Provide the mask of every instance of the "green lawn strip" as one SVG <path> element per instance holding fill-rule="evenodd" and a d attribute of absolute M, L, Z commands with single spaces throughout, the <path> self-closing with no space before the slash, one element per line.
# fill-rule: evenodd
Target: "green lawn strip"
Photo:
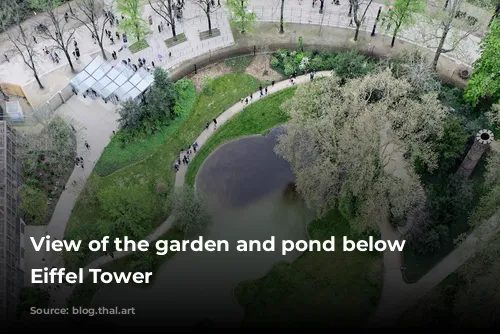
<path fill-rule="evenodd" d="M 336 237 L 336 252 L 306 252 L 293 262 L 276 264 L 264 277 L 256 280 L 242 282 L 236 287 L 235 294 L 239 302 L 245 309 L 245 325 L 263 323 L 306 323 L 358 326 L 374 312 L 381 294 L 382 278 L 382 254 L 362 252 L 342 252 L 342 236 L 350 236 L 348 223 L 335 211 L 323 218 L 312 222 L 308 225 L 308 232 L 311 239 L 322 240 L 329 239 L 331 235 Z"/>
<path fill-rule="evenodd" d="M 93 283 L 91 275 L 89 275 L 82 284 L 76 285 L 68 301 L 68 307 L 79 306 L 87 307 L 91 302 L 93 297 L 103 285 L 102 283 Z M 135 272 L 138 262 L 141 261 L 141 257 L 135 254 L 132 254 L 120 259 L 118 259 L 102 267 L 103 271 L 110 272 Z M 153 272 L 152 281 L 147 285 L 152 285 L 154 282 L 155 275 L 161 265 L 174 256 L 177 252 L 170 252 L 162 256 L 155 254 L 155 248 L 153 243 L 148 251 L 150 260 L 148 264 L 151 267 L 147 270 Z M 184 233 L 179 230 L 174 228 L 169 230 L 158 239 L 163 240 L 184 240 Z"/>
<path fill-rule="evenodd" d="M 187 88 L 180 92 L 178 107 L 186 112 L 174 120 L 167 126 L 163 127 L 156 135 L 143 135 L 139 137 L 132 143 L 127 143 L 122 147 L 121 137 L 123 136 L 122 130 L 118 132 L 111 140 L 104 150 L 94 169 L 95 173 L 100 176 L 106 176 L 119 169 L 143 159 L 150 155 L 168 140 L 168 138 L 176 134 L 180 127 L 189 117 L 195 105 L 197 96 L 196 88 L 193 82 L 189 81 Z"/>
<path fill-rule="evenodd" d="M 254 56 L 241 56 L 243 57 L 238 57 L 232 58 L 225 60 L 225 65 L 230 67 L 232 72 L 235 73 L 244 73 L 246 69 L 254 59 Z"/>
<path fill-rule="evenodd" d="M 260 82 L 252 76 L 245 74 L 230 74 L 213 80 L 213 94 L 209 95 L 202 93 L 199 97 L 193 111 L 173 135 L 168 138 L 152 155 L 134 164 L 121 169 L 105 177 L 98 177 L 94 172 L 90 177 L 97 180 L 99 192 L 109 187 L 114 187 L 118 184 L 126 183 L 131 184 L 141 184 L 141 191 L 133 196 L 154 203 L 162 201 L 164 196 L 156 192 L 156 184 L 165 183 L 169 189 L 173 189 L 175 173 L 172 166 L 181 149 L 192 143 L 205 128 L 205 124 L 213 119 L 244 97 L 257 90 Z M 66 235 L 74 229 L 83 224 L 90 226 L 101 220 L 107 220 L 99 205 L 88 205 L 79 199 L 76 203 L 66 229 Z M 89 253 L 85 258 L 77 260 L 75 256 L 65 253 L 65 261 L 68 268 L 80 267 L 91 261 L 97 256 L 93 253 Z M 167 218 L 168 214 L 166 208 L 154 217 L 152 224 L 152 228 L 161 224 Z M 96 230 L 94 239 L 100 239 L 103 233 Z M 148 229 L 146 234 L 152 233 L 152 229 Z"/>
<path fill-rule="evenodd" d="M 133 54 L 138 52 L 149 47 L 149 45 L 147 41 L 145 40 L 140 40 L 134 43 L 129 46 L 129 49 Z"/>
<path fill-rule="evenodd" d="M 241 112 L 235 116 L 217 130 L 196 154 L 189 166 L 186 176 L 185 183 L 193 187 L 196 176 L 200 167 L 207 157 L 219 146 L 224 143 L 239 137 L 244 136 L 263 133 L 279 124 L 286 122 L 290 117 L 281 111 L 280 106 L 286 100 L 291 98 L 294 94 L 296 87 L 291 87 L 261 99 L 248 106 Z"/>

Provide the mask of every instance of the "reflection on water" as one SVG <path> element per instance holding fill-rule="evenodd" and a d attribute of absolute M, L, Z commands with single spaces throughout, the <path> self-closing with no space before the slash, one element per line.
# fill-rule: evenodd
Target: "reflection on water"
<path fill-rule="evenodd" d="M 122 323 L 126 321 L 144 321 L 191 325 L 208 318 L 219 324 L 240 323 L 243 319 L 243 309 L 234 298 L 233 290 L 240 281 L 262 277 L 277 261 L 293 261 L 300 254 L 296 252 L 281 256 L 281 240 L 302 240 L 307 238 L 305 226 L 313 218 L 313 214 L 307 210 L 301 201 L 283 200 L 283 192 L 290 178 L 278 178 L 282 182 L 275 182 L 273 192 L 267 186 L 260 198 L 244 205 L 221 208 L 221 193 L 218 189 L 224 189 L 224 192 L 232 192 L 231 185 L 241 187 L 240 183 L 235 182 L 226 184 L 223 178 L 219 180 L 219 188 L 210 193 L 209 206 L 213 221 L 204 233 L 204 239 L 227 240 L 230 245 L 230 252 L 186 252 L 177 254 L 162 266 L 155 276 L 155 282 L 150 288 L 131 285 L 111 285 L 99 290 L 93 301 L 93 306 L 124 307 L 136 307 L 136 316 L 124 318 L 116 317 L 109 317 L 110 321 Z M 237 240 L 268 240 L 273 235 L 276 240 L 276 252 L 236 252 Z M 273 154 L 267 165 L 281 165 L 282 161 Z M 205 181 L 204 176 L 211 178 L 215 175 L 204 174 L 197 181 L 197 189 Z M 259 150 L 263 155 L 267 155 L 266 150 L 272 149 L 265 140 L 260 142 L 267 148 Z M 263 181 L 258 177 L 246 180 L 256 184 Z M 225 146 L 218 150 L 218 154 L 224 153 Z M 245 145 L 244 140 L 238 140 L 240 145 Z M 280 173 L 278 169 L 270 168 L 270 170 Z M 210 162 L 212 155 L 206 162 Z"/>

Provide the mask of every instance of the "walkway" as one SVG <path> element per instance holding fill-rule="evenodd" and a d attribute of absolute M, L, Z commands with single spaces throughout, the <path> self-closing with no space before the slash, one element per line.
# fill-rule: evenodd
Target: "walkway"
<path fill-rule="evenodd" d="M 168 26 L 160 34 L 157 29 L 157 25 L 162 20 L 145 1 L 143 8 L 143 17 L 153 16 L 153 24 L 150 28 L 150 33 L 146 38 L 150 47 L 133 54 L 127 48 L 118 54 L 118 60 L 113 63 L 129 58 L 133 61 L 140 57 L 169 69 L 174 68 L 184 61 L 234 44 L 234 39 L 229 23 L 225 2 L 211 14 L 213 28 L 218 28 L 221 32 L 221 36 L 201 41 L 198 33 L 207 29 L 207 19 L 200 7 L 192 2 L 186 1 L 183 19 L 177 22 L 177 34 L 184 33 L 188 41 L 169 48 L 163 41 L 173 36 Z M 285 2 L 284 23 L 296 23 L 346 28 L 352 29 L 351 19 L 347 15 L 349 7 L 345 0 L 341 0 L 341 6 L 336 6 L 325 0 L 324 14 L 320 14 L 318 5 L 313 8 L 311 2 L 294 0 Z M 40 55 L 37 65 L 39 73 L 51 96 L 67 84 L 70 78 L 66 59 L 62 57 L 59 64 L 55 64 L 40 50 L 44 47 L 54 48 L 54 42 L 39 38 L 35 48 Z M 12 52 L 7 43 L 1 43 L 0 53 L 9 55 L 11 62 L 0 65 L 0 81 L 3 81 L 26 86 L 31 96 L 36 96 L 39 91 L 30 71 L 26 69 L 20 56 Z M 257 16 L 259 22 L 279 22 L 280 1 L 270 3 L 266 0 L 250 0 L 249 4 Z M 100 52 L 99 47 L 92 42 L 91 35 L 85 26 L 76 27 L 74 36 L 82 55 L 81 60 L 74 62 L 78 70 L 84 67 L 84 56 Z M 470 65 L 479 56 L 478 37 L 471 35 L 461 43 L 457 51 L 448 55 Z M 416 20 L 419 22 L 413 28 L 404 30 L 399 34 L 399 38 L 423 46 L 436 47 L 436 39 L 423 43 L 428 36 L 423 36 L 421 32 L 436 33 L 436 31 L 428 31 L 429 25 L 422 25 L 422 20 Z M 367 11 L 365 21 L 361 27 L 361 31 L 371 31 L 377 15 L 378 8 L 384 0 L 375 0 Z M 104 49 L 110 54 L 120 48 L 122 43 L 116 40 L 114 45 L 104 37 Z M 33 31 L 32 25 L 38 21 L 43 21 L 43 13 L 25 22 L 26 31 Z M 489 16 L 484 10 L 466 4 L 476 16 Z M 60 71 L 55 80 L 44 80 L 43 76 L 55 70 Z M 66 4 L 59 9 L 61 13 L 68 11 Z M 386 34 L 379 27 L 377 34 Z M 109 28 L 114 35 L 117 28 Z M 38 107 L 39 103 L 34 103 L 34 109 Z M 103 1 L 110 4 L 110 0 Z M 70 52 L 74 51 L 71 45 Z M 363 3 L 360 8 L 364 10 Z M 487 22 L 489 18 L 482 21 Z"/>

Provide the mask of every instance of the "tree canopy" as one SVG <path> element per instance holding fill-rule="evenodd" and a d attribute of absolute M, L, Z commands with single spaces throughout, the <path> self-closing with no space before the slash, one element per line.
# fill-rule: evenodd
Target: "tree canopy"
<path fill-rule="evenodd" d="M 481 57 L 474 62 L 473 67 L 474 70 L 472 75 L 468 82 L 465 94 L 465 98 L 473 104 L 474 106 L 477 105 L 480 99 L 487 96 L 492 96 L 497 102 L 500 97 L 500 19 L 493 20 L 488 33 L 482 40 L 480 45 L 481 51 Z"/>
<path fill-rule="evenodd" d="M 404 79 L 395 79 L 390 70 L 351 80 L 341 86 L 341 80 L 335 76 L 315 81 L 309 85 L 299 86 L 294 97 L 281 106 L 292 117 L 285 135 L 280 136 L 275 152 L 291 163 L 296 176 L 297 189 L 303 196 L 308 206 L 322 215 L 333 209 L 339 209 L 348 218 L 354 233 L 370 233 L 375 231 L 377 220 L 403 217 L 408 210 L 422 201 L 425 195 L 418 176 L 414 171 L 413 165 L 418 162 L 431 171 L 438 167 L 439 154 L 430 143 L 442 137 L 444 132 L 444 122 L 448 114 L 447 109 L 441 105 L 435 93 L 414 97 L 411 85 Z"/>

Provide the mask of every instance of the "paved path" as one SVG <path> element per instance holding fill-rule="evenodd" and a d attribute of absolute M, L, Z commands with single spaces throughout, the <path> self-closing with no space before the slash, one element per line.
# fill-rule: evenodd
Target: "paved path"
<path fill-rule="evenodd" d="M 153 24 L 150 28 L 150 33 L 146 38 L 150 47 L 132 55 L 128 49 L 118 53 L 119 61 L 130 57 L 133 61 L 140 57 L 145 58 L 149 62 L 153 60 L 158 64 L 168 69 L 175 67 L 184 61 L 234 44 L 234 39 L 229 24 L 227 10 L 225 3 L 212 14 L 212 27 L 220 29 L 222 35 L 202 42 L 199 37 L 199 32 L 207 29 L 206 17 L 201 9 L 194 3 L 186 1 L 183 19 L 177 22 L 177 33 L 184 33 L 187 37 L 188 41 L 171 48 L 167 47 L 164 41 L 172 36 L 170 30 L 166 26 L 164 32 L 158 33 L 157 26 L 162 19 L 144 1 L 143 12 L 144 19 L 152 14 Z M 341 6 L 332 5 L 329 0 L 325 1 L 324 13 L 320 15 L 318 5 L 313 8 L 311 2 L 292 0 L 285 3 L 284 19 L 286 23 L 297 23 L 349 28 L 353 28 L 347 15 L 349 6 L 345 0 L 341 2 Z M 0 53 L 9 55 L 11 63 L 3 63 L 0 67 L 0 81 L 30 86 L 33 91 L 37 89 L 31 73 L 24 65 L 20 56 L 13 52 L 8 43 L 1 43 L 0 48 Z M 35 48 L 40 55 L 37 61 L 38 70 L 41 77 L 57 69 L 63 72 L 59 79 L 64 86 L 70 80 L 66 58 L 62 57 L 60 63 L 55 64 L 41 51 L 43 47 L 54 48 L 53 42 L 39 38 Z M 257 19 L 262 22 L 279 22 L 280 8 L 280 1 L 269 2 L 268 0 L 250 0 L 250 6 L 257 15 Z M 454 53 L 450 53 L 451 57 L 469 64 L 480 56 L 478 47 L 479 37 L 469 36 Z M 437 46 L 436 39 L 424 43 L 421 32 L 427 31 L 429 27 L 422 24 L 422 20 L 417 20 L 417 24 L 413 28 L 404 30 L 400 34 L 401 38 L 423 46 Z M 101 51 L 92 41 L 90 32 L 84 27 L 78 27 L 75 31 L 75 37 L 82 55 L 88 55 Z M 377 15 L 378 8 L 383 0 L 376 0 L 371 5 L 367 12 L 366 18 L 361 30 L 371 31 Z M 113 46 L 108 38 L 104 38 L 104 48 L 109 54 L 113 51 L 117 51 L 122 45 L 118 40 Z M 33 31 L 33 24 L 42 20 L 43 15 L 39 14 L 33 18 L 25 22 L 26 31 Z M 489 16 L 483 10 L 473 7 L 474 16 Z M 52 82 L 48 79 L 45 85 L 55 94 L 60 87 L 51 90 Z M 68 11 L 66 4 L 59 9 L 61 13 Z M 109 28 L 114 35 L 116 28 Z M 77 69 L 83 68 L 76 61 Z M 158 61 L 158 55 L 162 56 L 162 61 Z M 379 29 L 378 34 L 386 33 Z M 108 4 L 111 0 L 103 0 Z M 364 10 L 365 3 L 360 8 Z M 74 48 L 70 47 L 70 53 Z"/>

